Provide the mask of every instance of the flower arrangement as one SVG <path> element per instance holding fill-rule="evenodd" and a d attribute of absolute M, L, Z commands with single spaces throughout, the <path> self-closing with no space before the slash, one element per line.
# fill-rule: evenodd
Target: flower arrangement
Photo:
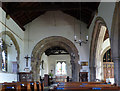
<path fill-rule="evenodd" d="M 52 79 L 53 75 L 52 71 L 53 71 L 52 69 L 51 72 L 50 71 L 49 75 Z"/>

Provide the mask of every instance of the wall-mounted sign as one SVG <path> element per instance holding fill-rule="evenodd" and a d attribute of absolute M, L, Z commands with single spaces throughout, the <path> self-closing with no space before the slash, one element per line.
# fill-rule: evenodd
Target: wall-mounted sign
<path fill-rule="evenodd" d="M 88 62 L 81 62 L 81 66 L 88 66 Z"/>

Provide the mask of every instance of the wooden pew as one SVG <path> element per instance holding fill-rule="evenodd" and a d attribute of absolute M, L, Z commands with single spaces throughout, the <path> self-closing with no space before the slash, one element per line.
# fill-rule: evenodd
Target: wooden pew
<path fill-rule="evenodd" d="M 37 84 L 38 83 L 34 82 L 34 91 L 38 91 L 36 90 L 40 88 L 37 88 Z"/>
<path fill-rule="evenodd" d="M 41 83 L 39 82 L 17 82 L 15 83 L 1 83 L 0 86 L 0 91 L 11 91 L 9 90 L 16 91 L 42 91 L 45 89 L 42 90 L 41 87 Z M 43 87 L 42 88 L 44 88 L 44 84 L 42 84 Z"/>
<path fill-rule="evenodd" d="M 39 83 L 41 84 L 41 91 L 44 91 L 44 82 Z"/>
<path fill-rule="evenodd" d="M 10 90 L 15 91 L 19 88 L 17 88 L 17 84 L 15 83 L 3 83 L 2 86 L 2 91 L 9 91 Z"/>
<path fill-rule="evenodd" d="M 30 82 L 30 87 L 32 91 L 40 91 L 38 87 L 37 89 L 37 82 Z"/>
<path fill-rule="evenodd" d="M 18 82 L 14 83 L 3 83 L 2 86 L 2 91 L 11 91 L 9 90 L 16 91 L 33 91 L 31 89 L 30 82 Z"/>
<path fill-rule="evenodd" d="M 40 82 L 36 82 L 37 87 L 37 91 L 42 91 L 41 87 L 41 83 Z"/>
<path fill-rule="evenodd" d="M 119 90 L 120 88 L 116 86 L 110 85 L 112 84 L 106 84 L 100 83 L 96 82 L 98 83 L 94 82 L 87 82 L 89 83 L 85 82 L 83 83 L 75 82 L 72 82 L 68 83 L 62 83 L 58 84 L 58 86 L 53 90 L 50 91 L 64 90 L 70 91 L 81 90 L 82 91 L 83 89 L 86 90 L 107 90 L 105 89 L 112 90 Z"/>
<path fill-rule="evenodd" d="M 21 90 L 31 91 L 41 91 L 41 86 L 40 82 L 21 82 L 18 84 L 24 84 L 24 86 L 21 85 Z M 27 89 L 28 90 L 26 90 L 26 89 Z"/>
<path fill-rule="evenodd" d="M 41 88 L 41 83 L 39 82 L 22 82 L 20 83 L 24 84 L 24 87 L 20 89 L 24 90 L 22 89 L 27 89 L 27 91 L 42 91 Z M 27 84 L 27 88 L 26 86 Z"/>
<path fill-rule="evenodd" d="M 21 87 L 22 90 L 27 89 L 27 91 L 42 91 L 41 88 L 41 83 L 39 82 L 21 82 L 21 84 L 24 84 L 24 87 Z M 44 86 L 44 85 L 43 84 L 43 86 Z M 26 88 L 26 86 L 27 86 L 27 87 Z"/>
<path fill-rule="evenodd" d="M 31 91 L 30 82 L 17 82 L 17 85 L 20 90 L 18 91 Z"/>
<path fill-rule="evenodd" d="M 0 83 L 0 91 L 2 91 L 2 83 Z"/>

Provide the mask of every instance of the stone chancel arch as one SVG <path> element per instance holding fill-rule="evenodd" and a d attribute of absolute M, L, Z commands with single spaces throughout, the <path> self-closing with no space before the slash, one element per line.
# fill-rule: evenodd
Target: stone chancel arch
<path fill-rule="evenodd" d="M 80 80 L 79 79 L 78 76 L 79 78 L 79 68 L 78 64 L 79 58 L 78 51 L 74 44 L 69 40 L 66 38 L 59 36 L 50 36 L 52 37 L 48 37 L 44 39 L 37 43 L 32 52 L 32 53 L 31 57 L 34 59 L 31 59 L 31 64 L 33 76 L 33 80 L 39 80 L 39 73 L 41 61 L 40 62 L 41 57 L 44 52 L 45 51 L 49 48 L 54 47 L 52 46 L 57 46 L 61 47 L 65 49 L 69 52 L 71 59 L 71 61 L 70 61 L 72 65 L 72 77 L 73 79 L 71 80 L 76 81 Z"/>

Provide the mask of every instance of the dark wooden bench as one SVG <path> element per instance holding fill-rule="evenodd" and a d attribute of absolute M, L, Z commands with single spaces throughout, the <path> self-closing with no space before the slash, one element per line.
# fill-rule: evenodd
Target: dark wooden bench
<path fill-rule="evenodd" d="M 42 91 L 41 87 L 41 83 L 40 82 L 36 82 L 37 87 L 37 91 Z"/>
<path fill-rule="evenodd" d="M 41 83 L 39 82 L 18 82 L 14 83 L 1 83 L 0 86 L 0 91 L 42 91 L 41 88 Z M 44 84 L 43 85 L 44 87 Z"/>
<path fill-rule="evenodd" d="M 69 82 L 65 83 L 62 83 L 58 84 L 58 86 L 54 88 L 55 89 L 50 91 L 64 90 L 71 91 L 75 91 L 80 90 L 78 91 L 82 90 L 80 91 L 85 90 L 114 90 L 112 91 L 116 90 L 120 90 L 120 88 L 116 86 L 114 86 L 110 84 L 104 84 L 103 82 L 97 83 L 99 82 L 86 82 L 80 83 L 82 82 L 78 83 L 80 82 Z"/>

